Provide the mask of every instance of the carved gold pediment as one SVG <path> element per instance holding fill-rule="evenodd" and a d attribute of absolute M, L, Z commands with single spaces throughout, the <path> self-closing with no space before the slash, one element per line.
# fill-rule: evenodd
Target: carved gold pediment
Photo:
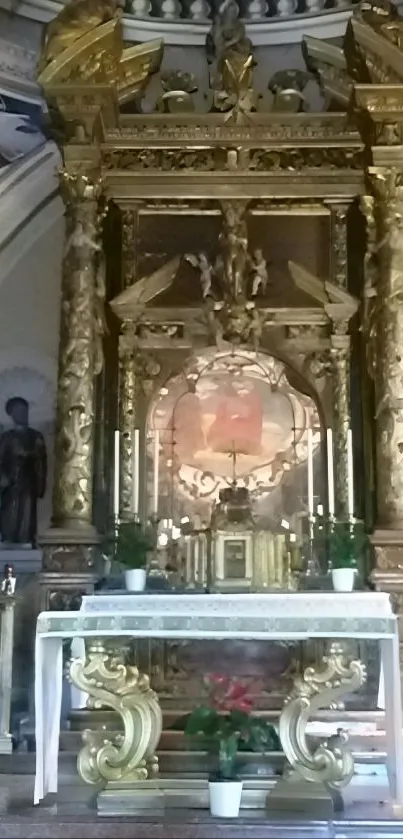
<path fill-rule="evenodd" d="M 291 276 L 296 286 L 321 304 L 323 308 L 331 319 L 336 318 L 348 321 L 356 313 L 359 303 L 352 295 L 329 280 L 321 280 L 315 276 L 304 267 L 296 263 L 289 261 L 288 265 Z"/>
<path fill-rule="evenodd" d="M 169 288 L 172 284 L 180 264 L 181 256 L 176 256 L 150 275 L 142 278 L 127 288 L 111 301 L 110 305 L 113 311 L 119 319 L 123 321 L 138 317 L 143 308 Z"/>
<path fill-rule="evenodd" d="M 91 28 L 71 43 L 40 70 L 38 77 L 38 83 L 46 88 L 49 84 L 72 83 L 85 83 L 90 81 L 94 83 L 110 83 L 116 80 L 119 63 L 123 48 L 121 23 L 119 19 L 115 18 L 95 28 Z"/>
<path fill-rule="evenodd" d="M 317 76 L 321 89 L 329 102 L 334 101 L 347 108 L 351 98 L 353 83 L 348 72 L 346 58 L 342 49 L 317 38 L 304 36 L 302 46 L 302 51 L 308 69 Z"/>
<path fill-rule="evenodd" d="M 119 104 L 127 101 L 137 94 L 142 88 L 149 77 L 160 69 L 164 48 L 163 42 L 160 38 L 159 39 L 143 43 L 124 49 L 120 61 L 117 88 Z"/>

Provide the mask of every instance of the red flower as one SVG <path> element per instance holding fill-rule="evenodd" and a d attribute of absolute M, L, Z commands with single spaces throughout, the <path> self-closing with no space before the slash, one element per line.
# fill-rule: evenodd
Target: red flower
<path fill-rule="evenodd" d="M 235 711 L 240 711 L 246 713 L 250 713 L 253 707 L 253 703 L 249 695 L 250 686 L 236 679 L 218 674 L 212 674 L 207 676 L 205 681 L 210 691 L 210 701 L 213 707 L 218 711 L 228 713 Z"/>

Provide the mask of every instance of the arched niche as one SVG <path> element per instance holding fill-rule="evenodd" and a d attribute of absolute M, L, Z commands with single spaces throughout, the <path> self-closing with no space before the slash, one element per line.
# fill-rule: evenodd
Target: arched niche
<path fill-rule="evenodd" d="M 308 429 L 312 428 L 313 438 L 316 503 L 323 503 L 325 480 L 321 454 L 323 430 L 318 403 L 307 384 L 282 361 L 267 353 L 257 353 L 241 348 L 231 348 L 219 353 L 216 348 L 208 348 L 191 357 L 180 372 L 176 372 L 160 385 L 151 402 L 147 421 L 149 474 L 153 474 L 152 463 L 155 452 L 153 442 L 155 431 L 159 430 L 159 517 L 178 520 L 187 514 L 207 524 L 220 490 L 231 483 L 234 478 L 250 490 L 256 515 L 269 527 L 277 525 L 280 517 L 286 517 L 297 531 L 299 521 L 306 516 L 307 494 L 307 449 Z"/>

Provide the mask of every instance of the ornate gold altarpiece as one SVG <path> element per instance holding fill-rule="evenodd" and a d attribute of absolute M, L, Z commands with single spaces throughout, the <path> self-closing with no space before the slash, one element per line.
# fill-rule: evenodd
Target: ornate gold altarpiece
<path fill-rule="evenodd" d="M 121 459 L 121 514 L 129 513 L 132 478 L 132 428 L 143 424 L 155 390 L 180 368 L 195 348 L 217 344 L 220 337 L 234 344 L 271 353 L 292 367 L 320 404 L 324 421 L 335 429 L 337 514 L 347 513 L 347 431 L 350 425 L 350 360 L 352 343 L 360 356 L 364 418 L 365 484 L 372 487 L 376 475 L 375 564 L 372 578 L 377 588 L 392 592 L 402 608 L 403 488 L 403 283 L 401 264 L 403 252 L 403 26 L 391 5 L 362 4 L 349 22 L 343 49 L 306 37 L 303 48 L 308 69 L 315 74 L 329 110 L 303 113 L 293 105 L 297 91 L 288 77 L 270 114 L 255 109 L 252 49 L 241 24 L 237 49 L 216 54 L 212 112 L 195 113 L 189 79 L 183 73 L 158 100 L 155 113 L 140 112 L 150 77 L 159 72 L 164 48 L 160 41 L 125 48 L 118 6 L 112 1 L 100 9 L 95 0 L 75 0 L 49 25 L 38 72 L 64 158 L 59 182 L 66 205 L 66 242 L 63 267 L 53 525 L 40 541 L 44 550 L 43 589 L 47 606 L 69 605 L 72 596 L 90 590 L 96 577 L 95 564 L 99 541 L 93 502 L 111 465 L 113 427 L 123 432 Z M 233 284 L 242 277 L 246 220 L 258 216 L 326 216 L 330 223 L 331 270 L 328 278 L 318 278 L 298 264 L 288 266 L 294 281 L 309 302 L 300 307 L 271 307 L 258 300 L 252 310 L 246 290 L 227 285 L 225 323 L 202 302 L 192 306 L 178 299 L 174 305 L 158 305 L 158 293 L 169 285 L 178 265 L 175 258 L 147 276 L 137 276 L 138 221 L 146 215 L 176 218 L 179 232 L 183 216 L 219 216 L 234 248 Z M 324 377 L 332 386 L 332 398 L 324 405 L 318 395 Z M 372 418 L 370 396 L 374 391 L 376 410 Z M 178 239 L 178 262 L 186 251 Z M 360 241 L 359 229 L 365 218 L 366 232 Z M 371 521 L 372 513 L 368 502 L 365 516 Z"/>

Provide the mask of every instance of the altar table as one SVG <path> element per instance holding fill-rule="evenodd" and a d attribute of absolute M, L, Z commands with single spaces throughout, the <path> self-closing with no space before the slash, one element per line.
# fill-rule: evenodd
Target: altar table
<path fill-rule="evenodd" d="M 360 662 L 354 662 L 348 667 L 343 658 L 339 642 L 355 639 L 379 641 L 385 689 L 385 723 L 387 738 L 387 766 L 391 797 L 398 805 L 403 805 L 403 749 L 398 627 L 387 593 L 357 592 L 346 594 L 332 592 L 237 594 L 107 594 L 84 597 L 80 612 L 43 612 L 37 620 L 35 684 L 36 720 L 36 773 L 34 803 L 39 803 L 48 792 L 58 792 L 58 757 L 63 668 L 62 644 L 65 639 L 88 639 L 88 646 L 94 648 L 91 678 L 82 676 L 84 662 L 75 661 L 78 686 L 89 685 L 89 692 L 97 693 L 94 660 L 102 660 L 102 641 L 125 638 L 287 640 L 329 639 L 334 641 L 333 650 L 325 664 L 329 669 L 329 680 L 313 679 L 311 671 L 299 694 L 292 695 L 280 718 L 280 734 L 286 758 L 295 764 L 295 738 L 287 735 L 290 724 L 302 728 L 297 719 L 308 692 L 313 708 L 325 707 L 320 702 L 320 692 L 327 697 L 327 703 L 360 686 Z M 114 679 L 121 679 L 108 705 L 119 710 L 124 696 L 125 714 L 134 682 L 134 669 L 115 665 Z M 159 705 L 156 695 L 138 681 L 137 693 L 146 700 L 139 723 L 147 712 L 154 726 L 153 745 L 143 749 L 145 758 L 150 759 L 152 748 L 157 746 Z M 315 779 L 317 753 L 303 769 L 306 780 Z M 350 755 L 345 756 L 339 743 L 334 744 L 345 776 Z M 121 765 L 121 751 L 114 745 L 108 749 L 117 753 L 115 766 Z M 329 780 L 322 772 L 321 780 Z M 88 780 L 95 783 L 93 774 Z M 97 652 L 96 638 L 101 652 Z M 327 742 L 326 749 L 334 748 Z"/>

